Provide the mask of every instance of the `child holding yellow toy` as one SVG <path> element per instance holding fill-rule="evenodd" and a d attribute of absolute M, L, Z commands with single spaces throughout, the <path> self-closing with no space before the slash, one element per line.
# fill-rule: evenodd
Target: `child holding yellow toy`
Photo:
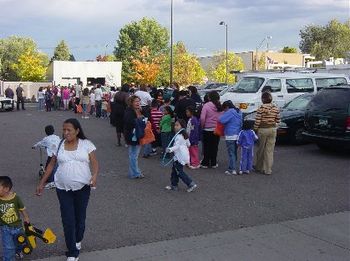
<path fill-rule="evenodd" d="M 0 222 L 1 226 L 0 227 L 2 240 L 3 250 L 3 261 L 11 261 L 15 260 L 15 256 L 22 257 L 21 248 L 17 243 L 16 239 L 18 235 L 23 234 L 22 222 L 20 214 L 23 216 L 23 221 L 30 224 L 29 217 L 22 202 L 22 201 L 18 195 L 12 191 L 12 186 L 13 186 L 11 178 L 7 176 L 0 176 Z"/>

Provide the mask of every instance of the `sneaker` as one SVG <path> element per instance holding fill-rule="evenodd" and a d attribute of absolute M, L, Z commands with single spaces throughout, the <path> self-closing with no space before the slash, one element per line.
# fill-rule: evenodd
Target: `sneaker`
<path fill-rule="evenodd" d="M 44 187 L 46 189 L 51 189 L 56 187 L 55 184 L 55 182 L 51 182 L 47 183 Z"/>
<path fill-rule="evenodd" d="M 166 186 L 165 189 L 167 190 L 178 191 L 178 187 L 176 186 Z"/>
<path fill-rule="evenodd" d="M 151 156 L 156 156 L 158 154 L 156 150 L 155 152 L 151 152 L 150 155 Z"/>
<path fill-rule="evenodd" d="M 211 167 L 213 168 L 214 169 L 218 168 L 218 164 L 215 165 Z"/>
<path fill-rule="evenodd" d="M 136 176 L 136 179 L 142 179 L 146 177 L 142 174 L 138 175 L 140 176 Z"/>
<path fill-rule="evenodd" d="M 208 169 L 208 166 L 202 165 L 200 165 L 200 168 L 207 169 Z"/>
<path fill-rule="evenodd" d="M 225 173 L 227 175 L 232 175 L 232 171 L 228 170 L 226 170 Z"/>
<path fill-rule="evenodd" d="M 239 171 L 239 175 L 243 175 L 245 173 L 243 171 Z"/>
<path fill-rule="evenodd" d="M 187 189 L 187 192 L 191 192 L 195 190 L 197 187 L 197 185 L 195 184 L 191 186 Z"/>
<path fill-rule="evenodd" d="M 82 246 L 81 242 L 77 242 L 76 245 L 77 250 L 81 250 Z"/>
<path fill-rule="evenodd" d="M 19 252 L 15 254 L 15 258 L 18 260 L 20 260 L 24 258 L 24 254 L 21 252 Z"/>
<path fill-rule="evenodd" d="M 233 175 L 237 175 L 237 174 L 236 170 L 234 170 L 230 173 Z"/>
<path fill-rule="evenodd" d="M 250 171 L 245 171 L 244 174 L 250 174 Z"/>
<path fill-rule="evenodd" d="M 67 261 L 78 261 L 79 259 L 79 257 L 67 257 Z"/>

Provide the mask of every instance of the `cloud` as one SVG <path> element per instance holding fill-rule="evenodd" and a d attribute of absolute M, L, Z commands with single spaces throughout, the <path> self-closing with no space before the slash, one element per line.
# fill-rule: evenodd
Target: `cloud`
<path fill-rule="evenodd" d="M 217 51 L 224 48 L 224 28 L 218 25 L 220 21 L 225 21 L 229 26 L 229 48 L 236 51 L 254 49 L 258 43 L 267 35 L 273 35 L 271 45 L 277 48 L 286 45 L 298 46 L 298 33 L 302 27 L 311 23 L 324 24 L 335 17 L 343 21 L 349 17 L 349 0 L 283 0 L 182 0 L 174 0 L 174 41 L 184 41 L 192 52 L 203 54 Z M 76 58 L 93 58 L 100 53 L 112 51 L 120 29 L 126 24 L 139 19 L 145 16 L 154 18 L 165 27 L 170 28 L 170 0 L 58 0 L 0 0 L 0 9 L 5 18 L 0 20 L 0 38 L 15 34 L 33 37 L 43 49 L 52 52 L 52 47 L 56 46 L 59 40 L 65 39 L 76 53 Z M 106 50 L 106 43 L 110 44 Z"/>

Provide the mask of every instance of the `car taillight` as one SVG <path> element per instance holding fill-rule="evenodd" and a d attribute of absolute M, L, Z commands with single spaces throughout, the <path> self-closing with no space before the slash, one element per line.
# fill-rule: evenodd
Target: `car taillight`
<path fill-rule="evenodd" d="M 346 122 L 346 131 L 349 132 L 350 132 L 350 116 L 348 116 Z"/>

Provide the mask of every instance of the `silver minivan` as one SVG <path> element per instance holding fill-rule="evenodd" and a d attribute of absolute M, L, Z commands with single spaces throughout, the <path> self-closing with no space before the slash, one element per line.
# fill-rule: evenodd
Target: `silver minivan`
<path fill-rule="evenodd" d="M 238 83 L 231 89 L 221 96 L 221 103 L 227 100 L 231 100 L 235 105 L 237 107 L 241 109 L 243 113 L 250 113 L 256 111 L 261 104 L 261 94 L 265 89 L 269 89 L 272 94 L 274 103 L 280 107 L 282 107 L 291 100 L 304 93 L 315 93 L 322 88 L 327 87 L 346 84 L 350 84 L 350 80 L 347 76 L 340 74 L 318 73 L 292 73 L 288 72 L 286 73 L 256 73 L 244 75 Z"/>

